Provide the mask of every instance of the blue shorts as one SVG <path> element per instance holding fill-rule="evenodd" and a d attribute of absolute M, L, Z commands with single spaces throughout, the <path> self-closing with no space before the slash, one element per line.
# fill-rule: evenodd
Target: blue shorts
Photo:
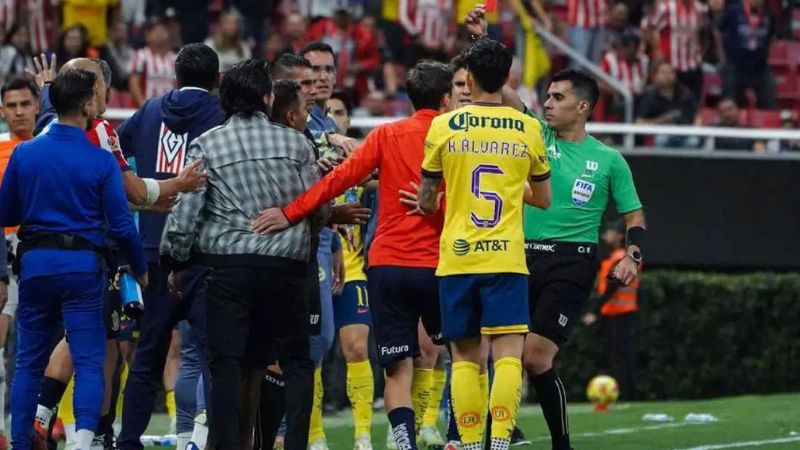
<path fill-rule="evenodd" d="M 500 274 L 480 274 L 443 276 L 440 280 L 440 298 L 443 332 L 445 337 L 452 342 L 470 338 L 476 338 L 482 335 L 525 334 L 529 332 L 528 277 L 522 274 L 504 273 Z"/>
<path fill-rule="evenodd" d="M 358 324 L 371 325 L 371 318 L 367 290 L 367 281 L 359 281 L 346 282 L 341 294 L 333 298 L 334 322 L 337 330 L 344 326 Z"/>

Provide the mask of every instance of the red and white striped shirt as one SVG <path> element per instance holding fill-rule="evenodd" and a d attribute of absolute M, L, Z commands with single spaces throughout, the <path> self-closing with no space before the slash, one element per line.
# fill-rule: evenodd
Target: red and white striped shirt
<path fill-rule="evenodd" d="M 430 49 L 442 49 L 448 34 L 448 25 L 453 17 L 453 0 L 399 0 L 399 15 L 400 23 L 411 36 L 419 35 L 423 44 Z"/>
<path fill-rule="evenodd" d="M 175 75 L 174 66 L 176 55 L 173 51 L 162 54 L 157 53 L 148 47 L 145 47 L 136 51 L 131 62 L 131 72 L 142 76 L 143 80 L 143 87 L 142 89 L 145 99 L 156 97 L 164 94 L 174 88 L 175 82 Z"/>
<path fill-rule="evenodd" d="M 708 7 L 699 1 L 693 0 L 687 4 L 680 0 L 660 0 L 651 16 L 643 20 L 644 26 L 653 28 L 659 33 L 660 41 L 660 48 L 656 49 L 664 59 L 668 60 L 678 72 L 692 71 L 699 68 L 702 62 L 701 29 L 707 19 Z"/>
<path fill-rule="evenodd" d="M 46 51 L 51 48 L 50 43 L 54 41 L 52 6 L 43 0 L 0 0 L 0 30 L 4 35 L 10 31 L 14 24 L 23 23 L 28 28 L 31 51 L 35 54 Z"/>
<path fill-rule="evenodd" d="M 649 58 L 644 54 L 640 53 L 635 61 L 632 63 L 623 58 L 622 54 L 616 51 L 610 51 L 606 53 L 601 62 L 601 69 L 608 74 L 624 83 L 630 89 L 633 94 L 638 95 L 642 93 L 647 83 L 649 67 Z"/>
<path fill-rule="evenodd" d="M 94 118 L 91 127 L 87 132 L 87 137 L 90 142 L 99 147 L 110 152 L 115 158 L 120 168 L 123 172 L 130 169 L 121 149 L 118 135 L 113 127 L 105 119 L 99 118 Z"/>
<path fill-rule="evenodd" d="M 568 22 L 571 26 L 588 28 L 605 27 L 608 20 L 608 0 L 568 0 Z"/>

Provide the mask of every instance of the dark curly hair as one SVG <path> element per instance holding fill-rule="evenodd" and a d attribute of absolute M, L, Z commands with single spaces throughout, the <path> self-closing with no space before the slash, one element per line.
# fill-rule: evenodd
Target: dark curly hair
<path fill-rule="evenodd" d="M 505 83 L 508 78 L 513 59 L 512 55 L 504 44 L 487 37 L 479 39 L 466 49 L 464 53 L 464 57 L 468 71 L 480 89 L 488 93 L 495 93 L 499 91 Z"/>

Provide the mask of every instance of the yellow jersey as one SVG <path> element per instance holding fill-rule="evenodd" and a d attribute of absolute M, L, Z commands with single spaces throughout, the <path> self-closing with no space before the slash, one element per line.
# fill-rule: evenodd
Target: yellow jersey
<path fill-rule="evenodd" d="M 446 187 L 445 225 L 440 240 L 440 258 L 437 272 L 439 276 L 466 274 L 511 273 L 528 274 L 524 253 L 523 206 L 524 185 L 527 180 L 543 181 L 550 177 L 550 169 L 538 121 L 512 108 L 496 105 L 473 104 L 434 118 L 426 140 L 425 157 L 422 167 L 423 175 L 430 177 L 442 176 Z"/>
<path fill-rule="evenodd" d="M 345 267 L 345 282 L 348 283 L 354 281 L 366 281 L 366 275 L 364 270 L 365 262 L 362 236 L 363 238 L 363 227 L 359 225 L 353 225 L 353 242 L 355 249 L 350 251 L 348 244 L 342 238 L 342 248 Z M 336 204 L 352 203 L 360 200 L 363 189 L 362 187 L 354 187 L 349 189 L 343 194 L 336 199 Z M 347 198 L 352 195 L 355 198 Z"/>
<path fill-rule="evenodd" d="M 382 19 L 389 21 L 397 21 L 399 14 L 399 0 L 384 0 L 382 3 Z"/>
<path fill-rule="evenodd" d="M 109 9 L 117 5 L 120 0 L 61 0 L 63 7 L 63 17 L 62 30 L 78 23 L 84 25 L 87 29 L 90 46 L 98 49 L 106 44 L 108 37 L 108 13 Z"/>

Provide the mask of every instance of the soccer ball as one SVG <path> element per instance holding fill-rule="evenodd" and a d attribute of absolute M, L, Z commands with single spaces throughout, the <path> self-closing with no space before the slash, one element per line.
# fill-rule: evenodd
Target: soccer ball
<path fill-rule="evenodd" d="M 609 405 L 618 399 L 619 393 L 619 389 L 618 384 L 614 378 L 606 375 L 598 375 L 591 380 L 587 387 L 587 397 L 595 406 L 595 411 L 604 411 L 608 410 Z"/>

